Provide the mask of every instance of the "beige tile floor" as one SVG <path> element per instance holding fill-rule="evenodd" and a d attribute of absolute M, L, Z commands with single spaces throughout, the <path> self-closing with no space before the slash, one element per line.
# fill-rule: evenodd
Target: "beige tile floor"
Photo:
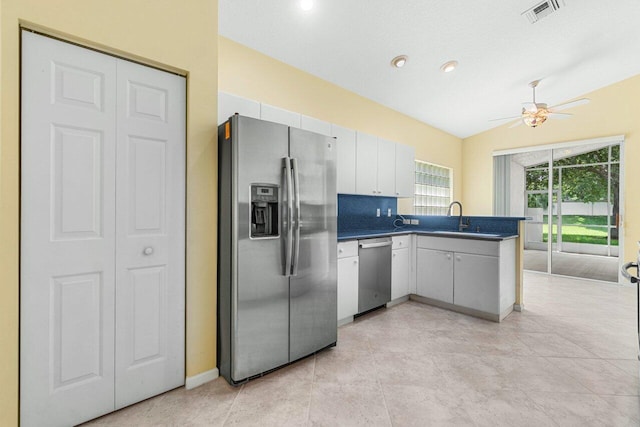
<path fill-rule="evenodd" d="M 635 288 L 526 272 L 525 277 L 525 312 L 512 314 L 500 325 L 410 301 L 370 314 L 340 328 L 338 346 L 239 387 L 231 387 L 221 378 L 193 390 L 177 389 L 96 420 L 91 425 L 142 426 L 432 426 L 640 426 L 639 371 L 636 327 Z"/>

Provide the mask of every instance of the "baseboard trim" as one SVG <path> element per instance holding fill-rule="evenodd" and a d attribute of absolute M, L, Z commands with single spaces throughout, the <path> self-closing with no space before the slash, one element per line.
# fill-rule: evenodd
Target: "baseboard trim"
<path fill-rule="evenodd" d="M 410 296 L 410 300 L 446 309 L 460 313 L 488 320 L 499 323 L 505 317 L 514 309 L 510 305 L 506 311 L 499 314 L 495 314 L 464 307 L 422 296 L 411 294 Z"/>
<path fill-rule="evenodd" d="M 354 317 L 352 316 L 348 316 L 343 319 L 338 320 L 337 325 L 339 327 L 340 327 L 353 322 L 354 321 Z"/>
<path fill-rule="evenodd" d="M 387 308 L 400 304 L 409 300 L 409 295 L 405 295 L 389 302 L 386 304 Z"/>
<path fill-rule="evenodd" d="M 187 377 L 185 381 L 185 388 L 188 390 L 193 389 L 206 383 L 214 380 L 219 377 L 219 372 L 218 368 L 214 368 L 214 369 L 207 371 L 191 377 Z"/>

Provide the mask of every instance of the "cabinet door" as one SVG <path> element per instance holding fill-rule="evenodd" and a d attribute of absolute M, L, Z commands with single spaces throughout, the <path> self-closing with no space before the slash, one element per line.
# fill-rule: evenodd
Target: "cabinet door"
<path fill-rule="evenodd" d="M 392 251 L 392 270 L 391 299 L 393 300 L 405 296 L 409 294 L 409 279 L 410 265 L 409 248 L 404 248 L 402 249 L 397 249 Z"/>
<path fill-rule="evenodd" d="M 449 303 L 454 303 L 453 270 L 453 254 L 450 252 L 419 248 L 417 251 L 417 293 L 418 295 Z"/>
<path fill-rule="evenodd" d="M 356 194 L 356 131 L 332 124 L 331 135 L 336 138 L 337 148 L 337 192 L 344 194 Z"/>
<path fill-rule="evenodd" d="M 499 257 L 471 254 L 455 253 L 455 277 L 454 284 L 455 292 L 454 303 L 457 305 L 495 314 L 499 314 L 500 310 L 499 303 Z"/>
<path fill-rule="evenodd" d="M 377 178 L 378 152 L 377 146 L 378 144 L 377 137 L 360 132 L 357 132 L 356 139 L 356 193 L 364 195 L 378 195 Z"/>
<path fill-rule="evenodd" d="M 352 257 L 338 259 L 337 264 L 337 286 L 338 290 L 337 301 L 337 316 L 339 320 L 355 315 L 358 310 L 358 256 Z"/>
<path fill-rule="evenodd" d="M 218 92 L 218 124 L 221 124 L 228 120 L 231 116 L 237 113 L 244 116 L 259 119 L 260 117 L 260 104 L 259 102 L 223 92 Z"/>
<path fill-rule="evenodd" d="M 300 128 L 301 126 L 301 114 L 293 112 L 287 110 L 263 103 L 261 106 L 261 116 L 260 118 L 264 120 L 282 124 L 293 127 Z"/>
<path fill-rule="evenodd" d="M 331 123 L 327 122 L 311 117 L 303 115 L 301 115 L 301 129 L 306 130 L 317 133 L 322 135 L 331 136 Z"/>
<path fill-rule="evenodd" d="M 394 142 L 378 138 L 377 176 L 377 189 L 379 195 L 395 197 L 396 193 L 395 188 L 396 171 L 395 162 L 395 153 L 396 145 Z"/>
<path fill-rule="evenodd" d="M 401 144 L 396 144 L 395 159 L 395 195 L 398 197 L 413 197 L 414 193 L 414 189 L 415 177 L 414 173 L 415 169 L 415 150 L 413 147 Z"/>

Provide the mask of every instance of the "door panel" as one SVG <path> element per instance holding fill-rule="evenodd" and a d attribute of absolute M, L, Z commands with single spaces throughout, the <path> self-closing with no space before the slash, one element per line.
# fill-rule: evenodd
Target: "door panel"
<path fill-rule="evenodd" d="M 101 214 L 104 210 L 102 189 L 104 184 L 102 173 L 104 145 L 102 136 L 100 131 L 62 126 L 53 124 L 52 129 L 52 157 L 51 176 L 53 203 L 53 221 L 52 240 L 58 240 L 96 238 L 102 238 L 103 219 Z"/>
<path fill-rule="evenodd" d="M 449 303 L 454 303 L 454 278 L 452 252 L 418 248 L 417 251 L 417 291 L 418 295 Z"/>
<path fill-rule="evenodd" d="M 378 142 L 377 137 L 357 131 L 356 134 L 356 189 L 356 194 L 367 195 L 378 195 Z"/>
<path fill-rule="evenodd" d="M 299 256 L 297 260 L 298 274 L 290 278 L 290 360 L 296 360 L 336 341 L 337 331 L 337 281 L 336 154 L 335 139 L 297 129 L 289 128 L 289 138 L 290 156 L 296 160 L 298 168 L 297 175 L 299 179 L 300 215 Z"/>
<path fill-rule="evenodd" d="M 454 299 L 454 303 L 459 306 L 466 307 L 490 313 L 500 313 L 500 300 L 495 296 L 499 288 L 499 257 L 472 254 L 456 253 L 455 256 Z"/>
<path fill-rule="evenodd" d="M 114 307 L 115 224 L 114 220 L 115 168 L 115 99 L 116 67 L 114 58 L 27 32 L 22 32 L 21 218 L 21 301 L 20 396 L 21 426 L 75 424 L 114 410 Z"/>
<path fill-rule="evenodd" d="M 332 136 L 336 138 L 337 152 L 337 165 L 336 169 L 337 179 L 337 193 L 352 194 L 356 193 L 356 131 L 354 130 L 345 128 L 332 124 Z"/>
<path fill-rule="evenodd" d="M 117 97 L 118 101 L 117 183 L 116 328 L 116 408 L 120 408 L 184 384 L 184 339 L 185 245 L 184 241 L 185 199 L 185 78 L 118 59 Z"/>
<path fill-rule="evenodd" d="M 131 365 L 137 365 L 159 359 L 165 355 L 166 337 L 166 327 L 165 320 L 167 316 L 166 285 L 166 267 L 150 267 L 129 270 L 130 278 L 129 284 L 132 288 L 133 299 L 131 303 L 133 315 L 133 352 L 129 353 L 133 356 L 130 362 Z"/>
<path fill-rule="evenodd" d="M 104 346 L 101 340 L 100 321 L 103 314 L 101 292 L 102 282 L 100 273 L 60 276 L 53 279 L 53 307 L 51 321 L 53 328 L 53 349 L 52 353 L 53 371 L 53 390 L 56 391 L 82 381 L 86 382 L 99 380 L 104 367 L 100 356 Z"/>
<path fill-rule="evenodd" d="M 166 207 L 165 198 L 167 190 L 165 181 L 167 173 L 166 159 L 167 141 L 130 136 L 128 141 L 129 169 L 129 180 L 127 184 L 129 195 L 129 235 L 162 235 L 166 233 L 165 226 L 165 215 Z"/>
<path fill-rule="evenodd" d="M 377 175 L 377 188 L 380 195 L 392 197 L 396 195 L 395 186 L 396 177 L 395 170 L 395 148 L 396 144 L 394 142 L 378 138 Z"/>

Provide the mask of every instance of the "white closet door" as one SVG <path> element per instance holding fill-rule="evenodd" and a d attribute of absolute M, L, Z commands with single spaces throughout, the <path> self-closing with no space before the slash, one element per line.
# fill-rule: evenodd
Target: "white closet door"
<path fill-rule="evenodd" d="M 115 199 L 115 113 L 116 59 L 28 32 L 22 32 L 21 222 L 21 293 L 20 406 L 22 426 L 43 426 L 72 425 L 111 411 L 114 407 L 114 333 Z"/>
<path fill-rule="evenodd" d="M 184 384 L 185 268 L 185 107 L 186 97 L 185 78 L 118 59 L 117 160 L 116 317 L 116 409 Z"/>

